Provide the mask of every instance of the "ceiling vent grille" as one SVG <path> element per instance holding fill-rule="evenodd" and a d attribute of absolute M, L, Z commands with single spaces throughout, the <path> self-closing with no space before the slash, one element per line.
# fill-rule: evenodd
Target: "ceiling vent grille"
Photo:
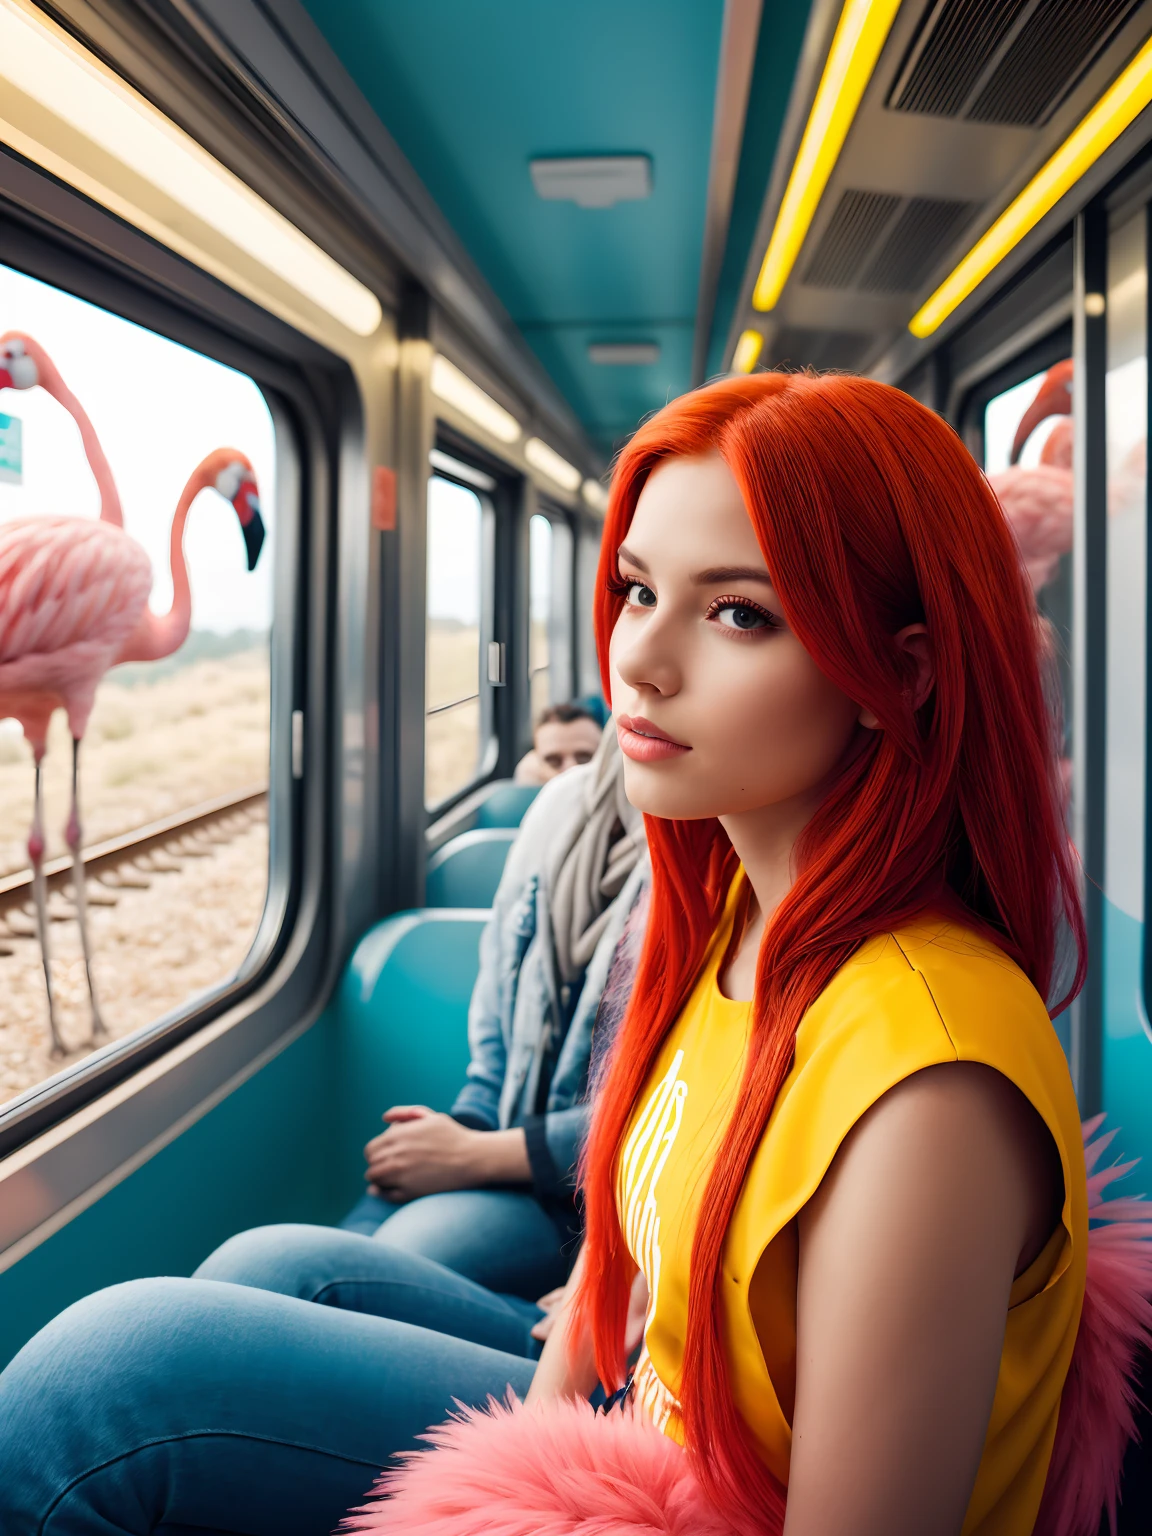
<path fill-rule="evenodd" d="M 899 216 L 867 266 L 858 284 L 861 291 L 887 293 L 916 292 L 927 279 L 937 262 L 974 212 L 976 205 L 970 202 L 916 197 L 908 199 Z"/>
<path fill-rule="evenodd" d="M 1043 124 L 1143 0 L 937 0 L 929 6 L 886 102 L 890 109 L 1000 124 L 1035 127 Z"/>
<path fill-rule="evenodd" d="M 1140 0 L 1053 0 L 1037 6 L 1022 24 L 972 106 L 969 116 L 976 121 L 1037 126 L 1043 123 L 1122 24 L 1138 6 Z"/>
<path fill-rule="evenodd" d="M 812 258 L 804 272 L 804 282 L 814 286 L 833 289 L 849 289 L 856 286 L 862 258 L 871 249 L 884 227 L 890 222 L 902 200 L 898 196 L 848 189 L 842 195 L 820 239 Z"/>
<path fill-rule="evenodd" d="M 767 357 L 771 359 L 769 366 L 797 370 L 809 367 L 820 369 L 832 368 L 850 370 L 858 368 L 875 342 L 875 337 L 857 332 L 829 331 L 783 327 L 767 348 Z"/>
<path fill-rule="evenodd" d="M 890 95 L 888 105 L 897 110 L 947 116 L 958 116 L 1029 0 L 938 0 L 929 6 Z"/>
<path fill-rule="evenodd" d="M 851 189 L 844 191 L 803 274 L 803 283 L 813 287 L 886 294 L 919 292 L 938 262 L 979 206 L 971 202 L 918 197 L 910 198 Z"/>

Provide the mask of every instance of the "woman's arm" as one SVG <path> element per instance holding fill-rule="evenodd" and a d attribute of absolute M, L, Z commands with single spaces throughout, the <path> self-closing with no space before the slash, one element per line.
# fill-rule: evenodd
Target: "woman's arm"
<path fill-rule="evenodd" d="M 1058 1220 L 1064 1191 L 1056 1149 L 1036 1112 L 1012 1084 L 987 1067 L 959 1062 L 919 1072 L 885 1095 L 853 1129 L 799 1220 L 800 1253 L 797 1304 L 797 1385 L 785 1536 L 890 1536 L 894 1531 L 926 1536 L 958 1536 L 977 1473 L 994 1397 L 1013 1277 L 1039 1253 Z"/>

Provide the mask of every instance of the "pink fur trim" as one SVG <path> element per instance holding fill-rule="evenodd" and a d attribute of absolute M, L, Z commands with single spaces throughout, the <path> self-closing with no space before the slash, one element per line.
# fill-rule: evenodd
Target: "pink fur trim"
<path fill-rule="evenodd" d="M 744 1536 L 707 1502 L 682 1448 L 632 1409 L 597 1415 L 587 1402 L 554 1402 L 527 1408 L 511 1396 L 506 1406 L 490 1398 L 487 1411 L 462 1408 L 450 1421 L 424 1435 L 434 1449 L 405 1454 L 398 1469 L 386 1471 L 373 1489 L 373 1502 L 347 1517 L 340 1530 L 381 1536 L 419 1532 L 421 1536 Z"/>
<path fill-rule="evenodd" d="M 1124 1453 L 1135 1432 L 1136 1396 L 1133 1379 L 1138 1351 L 1152 1347 L 1152 1208 L 1141 1199 L 1105 1199 L 1104 1192 L 1111 1183 L 1131 1170 L 1133 1162 L 1095 1170 L 1115 1131 L 1090 1140 L 1105 1119 L 1102 1114 L 1083 1124 L 1090 1221 L 1084 1305 L 1069 1371 L 1062 1394 L 1056 1437 L 1035 1536 L 1096 1536 L 1103 1512 L 1107 1514 L 1110 1530 L 1114 1533 Z"/>

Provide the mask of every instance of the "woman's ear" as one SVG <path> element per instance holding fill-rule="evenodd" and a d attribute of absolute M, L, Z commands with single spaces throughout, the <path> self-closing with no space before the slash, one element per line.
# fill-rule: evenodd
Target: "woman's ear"
<path fill-rule="evenodd" d="M 935 680 L 935 664 L 932 643 L 925 625 L 920 622 L 903 627 L 894 637 L 894 642 L 898 650 L 902 651 L 910 664 L 909 668 L 912 678 L 910 690 L 913 711 L 918 710 L 931 694 Z M 866 708 L 860 712 L 859 723 L 867 729 L 877 729 L 881 726 L 878 717 L 870 710 Z"/>

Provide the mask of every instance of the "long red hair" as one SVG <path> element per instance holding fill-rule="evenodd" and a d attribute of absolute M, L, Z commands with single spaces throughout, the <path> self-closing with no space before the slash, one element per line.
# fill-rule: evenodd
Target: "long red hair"
<path fill-rule="evenodd" d="M 896 389 L 857 377 L 767 374 L 718 382 L 674 401 L 637 431 L 616 464 L 604 531 L 594 618 L 606 694 L 608 645 L 623 599 L 613 588 L 618 552 L 647 476 L 664 457 L 719 453 L 739 485 L 788 623 L 826 676 L 882 723 L 851 752 L 800 841 L 795 882 L 766 929 L 759 954 L 751 1039 L 738 1102 L 705 1187 L 693 1249 L 681 1401 L 687 1448 L 710 1495 L 733 1517 L 755 1522 L 783 1509 L 783 1493 L 755 1451 L 734 1405 L 725 1350 L 720 1270 L 724 1241 L 749 1167 L 790 1064 L 801 1017 L 861 942 L 932 905 L 950 905 L 1015 959 L 1045 999 L 1051 994 L 1058 929 L 1070 930 L 1076 949 L 1075 974 L 1061 1008 L 1083 983 L 1085 946 L 1076 868 L 1064 824 L 1053 721 L 1042 681 L 1040 632 L 1035 607 L 1009 527 L 981 471 L 943 420 Z M 601 1381 L 616 1386 L 623 1378 L 625 1317 L 633 1265 L 620 1230 L 615 1187 L 619 1145 L 658 1050 L 690 991 L 719 918 L 737 859 L 719 822 L 647 819 L 653 887 L 647 933 L 629 1006 L 599 1089 L 582 1172 L 586 1207 L 585 1271 L 578 1313 L 591 1328 Z M 891 637 L 913 622 L 924 622 L 934 645 L 935 685 L 929 701 L 915 709 L 907 660 Z"/>

